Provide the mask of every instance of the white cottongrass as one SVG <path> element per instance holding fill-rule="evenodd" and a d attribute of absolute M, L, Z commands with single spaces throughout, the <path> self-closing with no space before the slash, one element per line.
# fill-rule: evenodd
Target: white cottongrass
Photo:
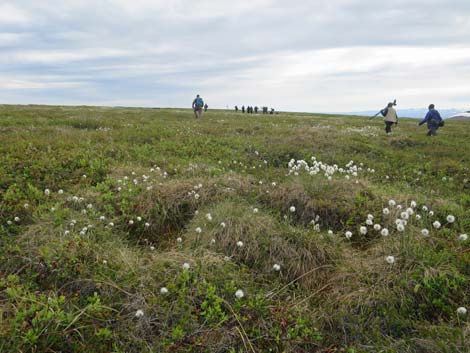
<path fill-rule="evenodd" d="M 367 219 L 370 220 L 374 220 L 374 216 L 372 214 L 368 214 Z"/>
<path fill-rule="evenodd" d="M 146 228 L 149 228 L 150 227 L 150 223 L 146 222 L 145 225 Z"/>
<path fill-rule="evenodd" d="M 14 221 L 18 223 L 18 221 L 19 223 L 21 219 L 19 218 L 21 217 L 14 217 Z"/>
<path fill-rule="evenodd" d="M 351 239 L 353 234 L 351 233 L 353 232 L 348 231 L 346 233 L 345 231 L 345 236 L 347 239 Z"/>
<path fill-rule="evenodd" d="M 383 228 L 382 227 L 380 224 L 375 224 L 374 226 L 374 230 L 379 231 Z"/>
<path fill-rule="evenodd" d="M 239 247 L 240 248 L 244 246 L 244 243 L 242 241 L 238 241 L 236 244 L 238 248 Z"/>
<path fill-rule="evenodd" d="M 293 213 L 297 210 L 296 209 L 294 206 L 291 206 L 289 209 L 290 212 Z"/>
<path fill-rule="evenodd" d="M 459 240 L 462 241 L 466 241 L 468 239 L 468 235 L 466 234 L 462 234 L 459 236 Z"/>
<path fill-rule="evenodd" d="M 279 272 L 281 268 L 282 267 L 278 264 L 274 264 L 273 266 L 273 270 L 277 272 Z"/>
<path fill-rule="evenodd" d="M 144 316 L 144 314 L 143 310 L 140 309 L 136 311 L 135 316 L 136 318 L 140 318 Z"/>
<path fill-rule="evenodd" d="M 396 201 L 394 200 L 389 200 L 388 204 L 389 204 L 390 207 L 392 207 L 396 206 Z"/>
<path fill-rule="evenodd" d="M 386 259 L 385 259 L 388 264 L 392 264 L 395 263 L 395 257 L 393 256 L 387 256 Z"/>
<path fill-rule="evenodd" d="M 460 307 L 457 309 L 457 313 L 460 315 L 466 315 L 467 313 L 467 309 L 464 307 Z"/>
<path fill-rule="evenodd" d="M 367 227 L 363 226 L 360 227 L 360 232 L 362 235 L 366 235 L 368 230 L 367 231 Z"/>
<path fill-rule="evenodd" d="M 184 270 L 189 270 L 190 268 L 190 264 L 188 263 L 184 263 L 182 267 Z"/>
<path fill-rule="evenodd" d="M 424 237 L 428 237 L 430 233 L 428 229 L 423 229 L 422 228 L 421 233 Z"/>
<path fill-rule="evenodd" d="M 401 216 L 401 219 L 406 220 L 410 219 L 409 218 L 409 214 L 406 212 L 402 212 L 400 216 Z"/>
<path fill-rule="evenodd" d="M 64 192 L 61 188 L 59 191 L 58 189 L 58 194 L 60 194 L 60 195 L 64 193 Z"/>
<path fill-rule="evenodd" d="M 225 228 L 226 227 L 226 223 L 225 222 L 221 222 L 220 225 L 221 227 Z"/>
<path fill-rule="evenodd" d="M 213 219 L 211 214 L 209 213 L 207 213 L 206 216 L 205 216 L 208 221 L 212 221 L 212 219 Z"/>
<path fill-rule="evenodd" d="M 176 239 L 177 243 L 182 243 L 183 239 L 180 237 L 179 237 Z"/>
<path fill-rule="evenodd" d="M 258 213 L 259 209 L 258 211 L 258 208 L 253 208 L 253 213 Z"/>
<path fill-rule="evenodd" d="M 244 297 L 245 295 L 243 291 L 244 290 L 238 289 L 235 293 L 236 298 L 240 299 Z"/>
<path fill-rule="evenodd" d="M 166 287 L 162 287 L 160 290 L 160 293 L 163 295 L 167 294 L 169 292 L 167 288 Z"/>
<path fill-rule="evenodd" d="M 135 224 L 134 223 L 134 221 L 133 220 L 129 220 L 128 224 L 131 225 Z"/>
<path fill-rule="evenodd" d="M 405 227 L 404 224 L 401 223 L 397 225 L 397 229 L 399 232 L 403 232 L 405 231 Z"/>
<path fill-rule="evenodd" d="M 437 229 L 441 228 L 441 223 L 439 221 L 435 221 L 433 224 L 433 227 Z"/>
<path fill-rule="evenodd" d="M 383 214 L 385 215 L 389 215 L 390 214 L 390 210 L 388 208 L 384 208 L 383 210 Z"/>
<path fill-rule="evenodd" d="M 366 222 L 367 225 L 372 226 L 374 223 L 372 219 L 367 219 Z"/>
<path fill-rule="evenodd" d="M 448 215 L 446 219 L 448 223 L 454 223 L 455 221 L 455 216 L 451 215 Z"/>
<path fill-rule="evenodd" d="M 417 206 L 417 205 L 416 201 L 411 201 L 410 205 L 412 208 L 416 208 Z"/>
<path fill-rule="evenodd" d="M 199 227 L 198 226 L 195 230 L 195 232 L 199 234 L 202 233 L 202 229 Z"/>
<path fill-rule="evenodd" d="M 45 195 L 48 196 L 50 195 L 50 190 L 49 189 L 45 189 L 44 192 Z"/>

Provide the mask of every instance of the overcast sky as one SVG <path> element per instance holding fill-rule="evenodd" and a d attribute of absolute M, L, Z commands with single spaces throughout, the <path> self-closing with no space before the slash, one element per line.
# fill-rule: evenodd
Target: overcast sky
<path fill-rule="evenodd" d="M 470 0 L 285 0 L 52 0 L 0 0 L 0 103 L 31 103 L 185 107 L 190 105 L 195 94 L 199 92 L 211 107 L 232 107 L 236 104 L 267 105 L 283 110 L 300 111 L 355 111 L 379 108 L 389 100 L 397 98 L 400 107 L 424 107 L 432 102 L 441 107 L 470 108 Z"/>

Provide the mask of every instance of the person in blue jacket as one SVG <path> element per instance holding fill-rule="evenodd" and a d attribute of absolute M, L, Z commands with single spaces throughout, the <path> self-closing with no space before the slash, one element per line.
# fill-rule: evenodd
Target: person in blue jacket
<path fill-rule="evenodd" d="M 439 112 L 435 109 L 435 105 L 431 104 L 430 106 L 429 104 L 429 110 L 425 117 L 418 125 L 420 126 L 424 124 L 425 123 L 427 123 L 428 131 L 429 129 L 427 136 L 435 136 L 439 127 L 443 126 L 443 120 Z"/>

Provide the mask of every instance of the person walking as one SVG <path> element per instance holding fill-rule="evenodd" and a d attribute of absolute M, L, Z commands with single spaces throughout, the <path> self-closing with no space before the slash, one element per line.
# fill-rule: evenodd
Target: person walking
<path fill-rule="evenodd" d="M 435 136 L 437 135 L 437 131 L 440 127 L 444 126 L 444 122 L 439 112 L 435 109 L 435 105 L 434 104 L 430 104 L 428 108 L 429 110 L 425 117 L 418 125 L 419 126 L 424 125 L 422 124 L 427 123 L 428 131 L 427 136 Z"/>
<path fill-rule="evenodd" d="M 241 108 L 243 114 L 244 112 L 245 114 L 245 108 L 244 104 Z"/>
<path fill-rule="evenodd" d="M 393 104 L 394 103 L 388 103 L 387 107 L 381 111 L 381 113 L 384 118 L 385 126 L 385 130 L 387 134 L 391 134 L 392 132 L 392 126 L 393 124 L 398 125 L 398 116 Z"/>
<path fill-rule="evenodd" d="M 204 105 L 204 100 L 200 97 L 199 93 L 193 101 L 192 106 L 195 116 L 196 119 L 201 119 L 202 117 Z"/>

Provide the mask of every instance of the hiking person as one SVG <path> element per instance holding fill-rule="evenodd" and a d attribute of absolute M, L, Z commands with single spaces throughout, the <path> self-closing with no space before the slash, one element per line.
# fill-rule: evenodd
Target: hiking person
<path fill-rule="evenodd" d="M 255 114 L 258 114 L 258 109 L 260 109 L 256 106 L 255 105 L 254 110 Z"/>
<path fill-rule="evenodd" d="M 234 107 L 236 113 L 237 112 L 238 112 L 239 109 L 237 105 Z"/>
<path fill-rule="evenodd" d="M 424 125 L 422 124 L 427 123 L 428 131 L 427 136 L 433 136 L 437 135 L 437 131 L 440 127 L 444 126 L 444 122 L 439 112 L 435 109 L 435 105 L 434 104 L 430 104 L 428 108 L 429 110 L 425 117 L 418 125 L 419 126 Z"/>
<path fill-rule="evenodd" d="M 393 103 L 389 102 L 391 103 L 388 103 L 387 107 L 380 112 L 384 118 L 385 126 L 385 130 L 387 134 L 391 134 L 392 132 L 392 126 L 393 124 L 398 125 L 398 116 Z"/>
<path fill-rule="evenodd" d="M 202 118 L 202 114 L 204 105 L 204 101 L 200 96 L 199 93 L 193 101 L 192 106 L 195 116 L 196 119 L 198 119 Z"/>
<path fill-rule="evenodd" d="M 245 113 L 245 106 L 243 105 L 241 109 L 242 109 L 242 113 Z"/>
<path fill-rule="evenodd" d="M 204 111 L 207 112 L 208 108 L 207 102 L 205 105 L 204 103 Z"/>

